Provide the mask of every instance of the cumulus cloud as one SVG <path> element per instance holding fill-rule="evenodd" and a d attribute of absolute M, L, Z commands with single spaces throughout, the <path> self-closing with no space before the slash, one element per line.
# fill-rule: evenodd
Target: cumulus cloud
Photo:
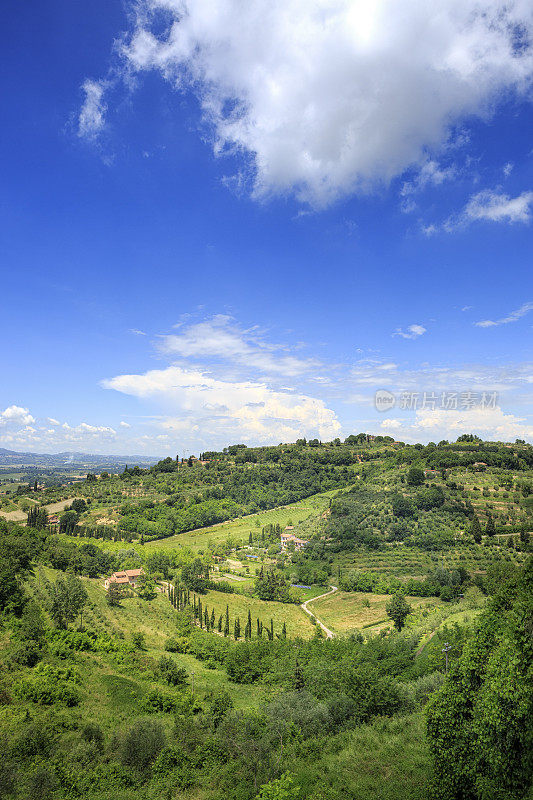
<path fill-rule="evenodd" d="M 0 444 L 9 448 L 21 449 L 33 449 L 39 452 L 47 452 L 70 448 L 75 445 L 78 449 L 85 447 L 93 450 L 103 444 L 116 441 L 116 432 L 111 426 L 97 425 L 92 425 L 86 422 L 82 422 L 74 426 L 50 417 L 40 419 L 33 416 L 27 408 L 12 405 L 0 413 Z"/>
<path fill-rule="evenodd" d="M 105 124 L 105 115 L 106 107 L 104 101 L 104 94 L 106 86 L 105 82 L 87 79 L 81 87 L 86 95 L 79 114 L 78 125 L 78 136 L 86 138 L 94 138 L 100 133 Z"/>
<path fill-rule="evenodd" d="M 533 439 L 533 426 L 524 418 L 503 411 L 500 406 L 492 408 L 476 407 L 462 410 L 428 409 L 417 409 L 414 420 L 385 419 L 381 424 L 382 431 L 394 432 L 395 436 L 411 440 L 452 439 L 465 432 L 473 433 L 485 439 L 500 441 L 509 441 L 518 438 Z"/>
<path fill-rule="evenodd" d="M 9 426 L 7 425 L 22 426 L 29 425 L 35 421 L 34 417 L 29 413 L 29 409 L 20 407 L 15 405 L 11 405 L 2 412 L 0 414 L 0 426 Z"/>
<path fill-rule="evenodd" d="M 517 321 L 530 312 L 533 308 L 533 302 L 527 302 L 517 309 L 505 317 L 495 320 L 486 319 L 474 323 L 476 326 L 484 328 L 498 326 Z"/>
<path fill-rule="evenodd" d="M 301 435 L 311 435 L 326 439 L 334 438 L 340 431 L 340 425 L 334 412 L 321 400 L 293 391 L 273 390 L 265 382 L 220 380 L 199 369 L 193 369 L 175 365 L 141 374 L 120 375 L 104 381 L 103 386 L 137 397 L 155 399 L 173 411 L 163 422 L 163 426 L 177 433 L 189 432 L 192 426 L 199 426 L 204 437 L 225 441 L 234 437 L 255 442 L 289 441 Z"/>
<path fill-rule="evenodd" d="M 131 425 L 128 423 L 124 421 L 121 421 L 120 423 L 120 427 L 128 429 L 129 428 L 131 428 Z"/>
<path fill-rule="evenodd" d="M 426 328 L 421 325 L 417 324 L 412 324 L 407 327 L 406 332 L 401 328 L 397 328 L 393 335 L 394 336 L 399 336 L 406 339 L 415 339 L 422 335 L 426 332 Z"/>
<path fill-rule="evenodd" d="M 319 366 L 319 362 L 314 359 L 302 359 L 282 352 L 286 347 L 265 342 L 255 331 L 243 331 L 228 315 L 216 315 L 211 318 L 184 328 L 180 333 L 163 336 L 160 340 L 160 349 L 168 355 L 196 359 L 219 359 L 245 367 L 248 373 L 251 368 L 261 372 L 292 377 L 300 375 Z"/>
<path fill-rule="evenodd" d="M 252 0 L 246 4 L 238 0 L 138 0 L 132 4 L 132 28 L 121 38 L 124 76 L 155 70 L 176 89 L 196 93 L 204 120 L 213 133 L 214 153 L 242 153 L 247 167 L 232 178 L 240 185 L 250 182 L 255 197 L 291 192 L 314 206 L 323 206 L 347 194 L 370 190 L 403 174 L 407 168 L 431 163 L 427 155 L 447 145 L 457 124 L 474 116 L 487 118 L 501 96 L 528 91 L 532 74 L 532 14 L 528 0 L 443 0 L 437 7 L 421 0 L 367 2 L 363 0 Z M 87 80 L 85 103 L 79 125 L 90 135 L 102 129 L 103 120 L 102 84 Z"/>

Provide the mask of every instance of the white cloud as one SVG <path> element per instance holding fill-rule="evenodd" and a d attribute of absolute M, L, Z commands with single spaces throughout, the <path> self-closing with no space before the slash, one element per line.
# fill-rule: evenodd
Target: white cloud
<path fill-rule="evenodd" d="M 175 365 L 159 370 L 151 370 L 142 374 L 119 375 L 103 382 L 104 386 L 136 397 L 156 399 L 172 412 L 163 422 L 163 426 L 177 433 L 190 432 L 192 426 L 199 426 L 205 440 L 227 443 L 233 438 L 256 442 L 290 441 L 302 435 L 331 439 L 338 435 L 340 427 L 334 412 L 325 405 L 323 401 L 297 392 L 272 390 L 264 382 L 219 380 L 199 369 L 188 369 Z"/>
<path fill-rule="evenodd" d="M 385 431 L 392 431 L 406 439 L 415 440 L 438 440 L 443 438 L 453 440 L 463 433 L 473 433 L 485 439 L 501 441 L 511 441 L 517 438 L 533 439 L 533 426 L 523 418 L 510 413 L 505 413 L 499 406 L 493 408 L 484 408 L 478 407 L 462 410 L 453 410 L 437 409 L 433 411 L 426 409 L 418 409 L 415 414 L 415 418 L 403 421 L 396 419 L 386 419 L 381 424 L 381 428 Z"/>
<path fill-rule="evenodd" d="M 500 96 L 527 91 L 532 73 L 532 20 L 528 0 L 442 0 L 437 7 L 422 0 L 335 0 L 251 0 L 247 4 L 237 0 L 140 0 L 132 5 L 134 24 L 121 42 L 126 76 L 154 69 L 179 90 L 190 90 L 198 96 L 204 120 L 212 128 L 214 153 L 241 152 L 249 166 L 231 179 L 240 185 L 251 181 L 255 197 L 290 192 L 318 207 L 346 194 L 369 190 L 402 174 L 407 168 L 428 163 L 428 153 L 445 146 L 456 124 L 473 116 L 487 118 Z M 102 127 L 103 115 L 98 83 L 88 82 L 94 88 L 86 115 L 89 132 Z"/>
<path fill-rule="evenodd" d="M 503 170 L 504 176 L 507 178 L 511 173 L 514 167 L 513 163 L 509 162 L 504 165 Z"/>
<path fill-rule="evenodd" d="M 397 328 L 393 335 L 394 336 L 399 336 L 406 339 L 415 339 L 422 335 L 426 332 L 426 328 L 421 325 L 417 324 L 413 324 L 408 326 L 406 332 L 401 328 Z"/>
<path fill-rule="evenodd" d="M 524 304 L 519 308 L 512 312 L 508 316 L 495 320 L 490 320 L 488 319 L 479 321 L 474 323 L 476 326 L 485 328 L 488 327 L 492 327 L 510 323 L 518 320 L 533 310 L 533 302 L 529 302 Z"/>
<path fill-rule="evenodd" d="M 105 124 L 105 115 L 106 107 L 103 99 L 106 86 L 105 82 L 87 79 L 84 83 L 82 87 L 85 94 L 85 98 L 80 111 L 78 122 L 78 136 L 91 139 L 97 136 L 101 131 Z"/>
<path fill-rule="evenodd" d="M 256 331 L 243 331 L 228 315 L 217 315 L 202 322 L 189 325 L 181 333 L 161 336 L 160 349 L 168 355 L 196 359 L 220 359 L 245 367 L 248 373 L 251 368 L 261 372 L 292 377 L 300 375 L 319 366 L 319 362 L 314 359 L 303 359 L 279 353 L 287 347 L 268 343 L 259 337 Z"/>
<path fill-rule="evenodd" d="M 455 166 L 443 167 L 434 159 L 427 159 L 420 167 L 414 179 L 404 183 L 400 192 L 403 197 L 407 197 L 431 185 L 436 186 L 440 185 L 444 182 L 453 178 L 456 174 L 456 170 Z"/>
<path fill-rule="evenodd" d="M 489 190 L 485 190 L 478 193 L 471 198 L 465 208 L 462 217 L 464 221 L 476 221 L 483 220 L 495 222 L 503 222 L 514 223 L 518 222 L 527 223 L 531 220 L 530 207 L 533 201 L 533 192 L 527 191 L 516 197 L 512 198 L 508 195 Z"/>
<path fill-rule="evenodd" d="M 389 370 L 379 370 L 375 364 L 361 361 L 351 368 L 349 375 L 342 378 L 342 385 L 345 389 L 350 385 L 358 389 L 366 389 L 373 402 L 373 393 L 381 387 L 397 393 L 402 391 L 436 393 L 474 391 L 479 393 L 492 392 L 512 394 L 516 397 L 522 393 L 527 394 L 533 382 L 533 364 L 528 362 L 502 365 L 471 364 L 443 365 L 424 364 L 417 368 L 408 369 L 396 367 Z M 350 395 L 349 402 L 359 402 L 359 395 Z"/>
<path fill-rule="evenodd" d="M 86 448 L 92 451 L 100 449 L 100 445 L 116 441 L 116 432 L 112 427 L 100 425 L 94 425 L 84 422 L 72 426 L 65 422 L 61 423 L 56 419 L 49 417 L 37 420 L 27 409 L 13 405 L 4 410 L 0 415 L 0 445 L 9 447 L 31 449 L 41 452 L 47 452 L 70 448 L 75 445 L 77 449 Z"/>
<path fill-rule="evenodd" d="M 131 428 L 131 425 L 128 423 L 124 421 L 121 421 L 119 426 L 126 429 Z"/>
<path fill-rule="evenodd" d="M 132 328 L 130 330 L 129 328 L 129 333 L 139 336 L 146 336 L 146 333 L 140 329 Z"/>
<path fill-rule="evenodd" d="M 29 409 L 20 407 L 15 405 L 11 405 L 2 412 L 0 414 L 0 426 L 14 425 L 21 426 L 29 425 L 35 421 L 34 417 L 29 413 Z"/>

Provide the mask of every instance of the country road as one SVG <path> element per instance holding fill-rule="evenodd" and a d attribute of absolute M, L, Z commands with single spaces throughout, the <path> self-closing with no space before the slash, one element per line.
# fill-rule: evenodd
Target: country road
<path fill-rule="evenodd" d="M 308 604 L 317 600 L 328 596 L 338 591 L 338 587 L 332 585 L 330 591 L 316 597 L 311 598 L 300 605 L 304 612 L 315 619 L 317 623 L 326 635 L 327 638 L 333 638 L 334 634 L 331 630 L 327 628 L 313 612 L 308 609 Z"/>

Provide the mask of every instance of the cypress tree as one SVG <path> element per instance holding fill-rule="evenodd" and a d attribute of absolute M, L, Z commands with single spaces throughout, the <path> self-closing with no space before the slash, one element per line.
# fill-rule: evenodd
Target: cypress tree
<path fill-rule="evenodd" d="M 489 514 L 487 521 L 486 528 L 485 532 L 487 536 L 493 536 L 496 534 L 496 530 L 494 520 L 491 514 Z"/>
<path fill-rule="evenodd" d="M 260 621 L 258 617 L 256 621 L 257 623 L 257 637 L 260 637 L 261 635 Z"/>
<path fill-rule="evenodd" d="M 269 639 L 272 641 L 274 637 L 274 629 L 273 620 L 271 617 L 270 624 L 270 632 Z"/>
<path fill-rule="evenodd" d="M 230 629 L 229 622 L 229 607 L 227 604 L 226 611 L 224 629 L 224 635 L 225 637 L 229 636 Z"/>
<path fill-rule="evenodd" d="M 282 632 L 282 638 L 285 639 L 287 638 L 286 622 L 283 623 Z"/>
<path fill-rule="evenodd" d="M 215 611 L 213 607 L 211 614 L 210 623 L 211 630 L 213 630 L 215 626 Z"/>
<path fill-rule="evenodd" d="M 206 630 L 210 630 L 209 629 L 210 620 L 207 607 L 205 607 L 204 614 L 204 619 Z"/>
<path fill-rule="evenodd" d="M 475 515 L 471 523 L 470 532 L 473 537 L 475 542 L 479 544 L 482 540 L 482 533 L 480 524 L 477 515 Z"/>
<path fill-rule="evenodd" d="M 203 615 L 201 599 L 198 599 L 198 612 L 200 624 L 200 627 L 203 627 Z"/>
<path fill-rule="evenodd" d="M 221 632 L 222 632 L 223 625 L 223 621 L 222 614 L 219 616 L 218 625 L 218 631 Z"/>
<path fill-rule="evenodd" d="M 297 656 L 296 660 L 293 678 L 293 683 L 295 691 L 302 691 L 305 687 L 303 672 Z"/>
<path fill-rule="evenodd" d="M 238 616 L 235 621 L 234 628 L 234 637 L 236 641 L 240 638 L 241 632 L 240 619 Z"/>

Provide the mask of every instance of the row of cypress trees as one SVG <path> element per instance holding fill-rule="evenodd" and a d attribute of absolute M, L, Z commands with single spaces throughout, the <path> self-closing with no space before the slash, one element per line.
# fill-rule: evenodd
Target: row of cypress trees
<path fill-rule="evenodd" d="M 227 638 L 230 634 L 230 624 L 229 605 L 226 605 L 226 614 L 220 614 L 217 620 L 214 608 L 209 612 L 208 607 L 202 603 L 201 597 L 197 597 L 193 592 L 191 601 L 191 591 L 184 587 L 169 584 L 168 595 L 172 606 L 178 611 L 183 611 L 188 608 L 192 610 L 194 623 L 208 631 L 215 631 Z M 273 618 L 270 619 L 270 625 L 265 625 L 257 616 L 256 621 L 256 637 L 262 638 L 265 631 L 268 640 L 273 642 L 275 634 Z M 244 629 L 244 638 L 246 642 L 251 639 L 253 627 L 251 612 L 249 609 L 247 620 Z M 233 636 L 236 641 L 241 638 L 241 618 L 237 616 L 233 623 Z M 287 638 L 286 624 L 284 621 L 281 634 L 277 634 L 279 638 Z"/>

